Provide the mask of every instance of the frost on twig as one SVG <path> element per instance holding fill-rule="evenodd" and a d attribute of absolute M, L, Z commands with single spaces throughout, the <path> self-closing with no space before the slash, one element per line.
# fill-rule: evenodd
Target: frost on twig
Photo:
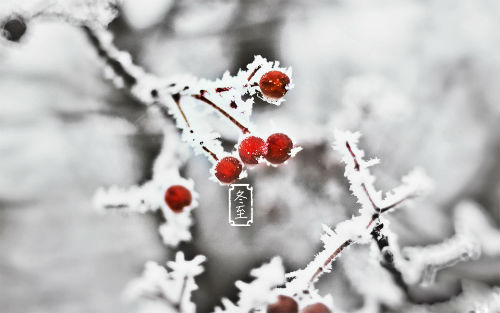
<path fill-rule="evenodd" d="M 194 189 L 194 182 L 190 179 L 186 179 L 180 176 L 179 169 L 183 164 L 187 157 L 187 153 L 171 128 L 165 128 L 164 133 L 164 140 L 160 154 L 155 161 L 151 180 L 139 186 L 133 186 L 126 188 L 118 187 L 102 188 L 97 191 L 93 201 L 97 209 L 104 211 L 116 209 L 122 212 L 131 212 L 144 213 L 150 211 L 161 210 L 165 222 L 159 227 L 159 231 L 164 243 L 170 246 L 176 246 L 182 241 L 187 241 L 191 240 L 191 234 L 189 229 L 192 224 L 192 210 L 198 206 L 198 195 Z M 175 212 L 168 207 L 164 199 L 165 192 L 169 186 L 180 185 L 185 187 L 191 192 L 192 200 L 190 204 L 182 209 L 182 212 Z"/>
<path fill-rule="evenodd" d="M 195 277 L 201 274 L 205 270 L 201 264 L 207 259 L 200 254 L 191 260 L 186 260 L 182 252 L 177 252 L 175 261 L 168 261 L 167 266 L 170 271 L 154 262 L 147 262 L 143 275 L 130 283 L 127 288 L 125 294 L 130 300 L 144 300 L 158 302 L 163 306 L 163 312 L 192 313 L 196 311 L 196 306 L 191 300 L 191 296 L 192 292 L 199 288 L 195 282 Z"/>
<path fill-rule="evenodd" d="M 223 308 L 219 307 L 215 308 L 214 313 L 245 313 L 252 312 L 252 310 L 263 307 L 270 303 L 276 301 L 278 294 L 275 288 L 276 287 L 283 284 L 285 280 L 285 274 L 281 259 L 279 257 L 275 257 L 268 263 L 264 264 L 260 267 L 252 270 L 249 274 L 255 279 L 248 283 L 242 281 L 238 281 L 235 283 L 236 287 L 240 290 L 239 295 L 239 299 L 236 304 L 225 298 L 222 299 Z"/>
<path fill-rule="evenodd" d="M 488 220 L 487 216 L 477 203 L 465 201 L 457 205 L 454 212 L 455 235 L 448 239 L 440 243 L 421 247 L 407 247 L 402 250 L 402 254 L 407 260 L 405 268 L 405 278 L 413 283 L 420 282 L 425 285 L 433 283 L 437 272 L 444 268 L 452 266 L 459 262 L 474 260 L 478 259 L 482 253 L 489 256 L 496 256 L 500 255 L 500 231 L 494 228 Z"/>
<path fill-rule="evenodd" d="M 343 162 L 345 163 L 345 174 L 350 184 L 350 190 L 357 199 L 361 206 L 360 213 L 363 214 L 382 213 L 395 207 L 406 200 L 416 196 L 423 192 L 427 192 L 433 188 L 433 183 L 423 171 L 422 169 L 417 168 L 401 179 L 403 184 L 389 192 L 383 198 L 381 192 L 375 190 L 374 183 L 376 178 L 371 175 L 369 168 L 379 163 L 377 158 L 364 161 L 364 151 L 358 148 L 357 145 L 360 137 L 360 133 L 345 132 L 336 130 L 335 137 L 334 149 L 341 153 Z"/>
<path fill-rule="evenodd" d="M 323 273 L 330 272 L 333 261 L 349 246 L 354 243 L 368 244 L 372 239 L 371 233 L 375 225 L 385 222 L 381 215 L 391 209 L 395 208 L 405 200 L 409 199 L 427 189 L 431 186 L 430 181 L 421 170 L 404 178 L 402 186 L 393 190 L 387 197 L 383 198 L 381 192 L 375 190 L 374 183 L 375 179 L 369 171 L 369 167 L 378 163 L 377 159 L 364 161 L 364 152 L 357 147 L 360 134 L 351 132 L 335 131 L 334 149 L 340 153 L 345 164 L 345 174 L 350 184 L 350 190 L 357 199 L 361 207 L 359 215 L 336 225 L 334 230 L 323 224 L 324 233 L 321 239 L 323 243 L 323 248 L 305 268 L 288 274 L 287 278 L 291 279 L 286 288 L 298 294 L 314 290 L 313 285 Z"/>

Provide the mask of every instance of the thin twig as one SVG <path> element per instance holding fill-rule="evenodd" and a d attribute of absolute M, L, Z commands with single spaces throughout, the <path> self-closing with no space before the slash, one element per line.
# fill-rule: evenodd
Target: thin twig
<path fill-rule="evenodd" d="M 126 70 L 120 62 L 111 56 L 110 56 L 108 52 L 102 45 L 100 40 L 93 30 L 89 27 L 84 25 L 82 28 L 87 35 L 90 41 L 97 51 L 99 56 L 102 57 L 118 76 L 122 78 L 124 82 L 127 86 L 129 88 L 137 84 L 137 78 L 133 76 L 130 72 Z"/>
<path fill-rule="evenodd" d="M 245 134 L 250 133 L 249 129 L 248 128 L 244 126 L 239 122 L 232 116 L 223 109 L 218 106 L 213 102 L 200 93 L 201 94 L 192 95 L 194 98 L 208 104 L 213 108 L 215 109 L 225 117 L 227 118 L 238 127 L 239 127 L 241 131 Z"/>
<path fill-rule="evenodd" d="M 182 299 L 183 299 L 186 287 L 188 278 L 186 275 L 183 280 L 183 284 L 181 288 L 181 290 L 179 298 L 177 302 L 174 306 L 179 313 L 182 313 L 182 309 L 181 311 L 182 305 Z"/>
<path fill-rule="evenodd" d="M 323 269 L 328 266 L 333 259 L 346 248 L 352 244 L 354 242 L 351 240 L 346 240 L 343 244 L 336 249 L 323 264 L 323 266 L 318 268 L 309 281 L 310 284 L 312 284 L 318 276 L 322 273 L 323 273 Z"/>
<path fill-rule="evenodd" d="M 379 208 L 375 203 L 366 187 L 365 183 L 362 183 L 361 186 L 362 186 L 365 193 L 373 207 L 375 211 L 379 212 L 380 210 Z"/>
<path fill-rule="evenodd" d="M 407 200 L 408 200 L 414 197 L 416 195 L 411 194 L 409 194 L 399 200 L 391 204 L 386 206 L 386 207 L 380 209 L 380 212 L 383 213 L 393 208 Z"/>

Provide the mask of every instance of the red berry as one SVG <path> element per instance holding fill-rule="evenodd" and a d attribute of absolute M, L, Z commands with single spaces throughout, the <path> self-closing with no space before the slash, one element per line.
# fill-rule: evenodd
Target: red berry
<path fill-rule="evenodd" d="M 288 76 L 282 72 L 278 71 L 271 71 L 264 74 L 261 78 L 259 84 L 262 94 L 267 97 L 276 99 L 282 97 L 286 94 L 287 90 L 286 88 L 290 82 L 290 80 Z"/>
<path fill-rule="evenodd" d="M 239 155 L 242 161 L 246 164 L 258 164 L 260 158 L 264 156 L 267 152 L 267 146 L 263 139 L 253 136 L 251 136 L 244 139 L 240 144 L 238 148 Z"/>
<path fill-rule="evenodd" d="M 173 185 L 168 188 L 166 192 L 164 197 L 165 201 L 171 210 L 176 213 L 182 212 L 183 208 L 190 205 L 192 200 L 191 192 L 183 186 L 179 185 Z"/>
<path fill-rule="evenodd" d="M 235 181 L 239 176 L 242 170 L 242 165 L 239 160 L 233 157 L 225 157 L 220 160 L 217 164 L 215 168 L 215 176 L 218 178 L 220 182 L 224 183 L 229 184 Z"/>
<path fill-rule="evenodd" d="M 286 135 L 282 133 L 276 133 L 271 135 L 267 139 L 267 153 L 265 157 L 269 162 L 275 164 L 279 164 L 284 162 L 290 158 L 290 153 L 293 147 L 293 143 L 290 138 Z"/>
<path fill-rule="evenodd" d="M 301 313 L 331 313 L 331 311 L 325 304 L 321 303 L 316 303 L 307 306 L 301 310 Z"/>
<path fill-rule="evenodd" d="M 292 298 L 287 296 L 281 295 L 278 296 L 278 301 L 274 303 L 269 305 L 267 308 L 267 313 L 298 313 L 298 305 L 296 301 Z"/>

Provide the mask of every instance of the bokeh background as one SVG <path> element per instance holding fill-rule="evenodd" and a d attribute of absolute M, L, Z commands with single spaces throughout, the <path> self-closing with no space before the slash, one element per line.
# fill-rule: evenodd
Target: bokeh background
<path fill-rule="evenodd" d="M 157 75 L 188 73 L 213 80 L 227 70 L 234 73 L 259 54 L 293 68 L 295 88 L 286 95 L 287 101 L 278 108 L 258 102 L 252 118 L 257 125 L 275 124 L 305 149 L 284 167 L 252 169 L 247 181 L 255 187 L 255 224 L 249 228 L 231 228 L 227 222 L 227 188 L 208 180 L 210 163 L 202 156 L 193 156 L 183 170 L 186 177 L 194 178 L 201 203 L 195 211 L 194 241 L 180 247 L 189 257 L 199 253 L 207 255 L 206 273 L 199 277 L 200 290 L 194 293 L 199 312 L 209 312 L 223 295 L 235 299 L 234 280 L 248 278 L 248 270 L 275 255 L 282 256 L 289 271 L 304 266 L 320 248 L 321 223 L 332 226 L 356 213 L 358 208 L 344 181 L 342 164 L 330 147 L 334 127 L 362 131 L 362 146 L 369 156 L 378 156 L 383 162 L 375 168 L 377 187 L 385 191 L 397 185 L 400 177 L 417 165 L 425 169 L 436 182 L 435 192 L 393 215 L 391 224 L 402 246 L 437 243 L 453 234 L 453 207 L 462 200 L 473 200 L 483 207 L 496 227 L 500 224 L 500 29 L 499 25 L 500 3 L 496 0 L 379 0 L 375 1 L 221 0 L 125 0 L 118 17 L 110 24 L 117 46 L 130 52 L 136 62 Z M 161 124 L 171 122 L 150 111 L 103 78 L 101 65 L 81 29 L 54 20 L 30 22 L 27 32 L 18 45 L 1 41 L 0 49 L 0 311 L 8 313 L 63 312 L 134 312 L 134 306 L 123 301 L 121 294 L 128 281 L 140 275 L 146 260 L 165 261 L 174 253 L 162 245 L 157 230 L 162 217 L 153 215 L 97 214 L 92 207 L 93 192 L 99 187 L 115 184 L 124 186 L 144 182 L 151 176 L 151 165 L 161 146 Z M 490 285 L 500 285 L 500 259 L 486 257 L 441 271 L 434 286 L 410 288 L 415 301 L 428 304 L 458 295 L 462 278 Z M 346 276 L 350 264 L 341 260 L 334 265 L 334 273 L 321 280 L 321 292 L 332 293 L 337 304 L 347 310 L 359 307 L 363 301 Z M 24 1 L 11 1 L 12 6 L 23 10 Z M 8 5 L 0 9 L 0 17 L 8 16 Z M 228 147 L 238 138 L 227 137 Z"/>

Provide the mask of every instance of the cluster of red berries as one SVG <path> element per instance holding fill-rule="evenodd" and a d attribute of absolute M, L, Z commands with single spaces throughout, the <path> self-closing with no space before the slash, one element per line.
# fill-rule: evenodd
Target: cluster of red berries
<path fill-rule="evenodd" d="M 247 165 L 256 165 L 264 158 L 269 162 L 273 164 L 281 164 L 290 158 L 290 154 L 293 147 L 293 142 L 288 136 L 282 133 L 276 133 L 269 136 L 265 142 L 262 138 L 254 136 L 250 136 L 244 139 L 239 145 L 238 150 L 239 155 L 242 162 Z M 287 92 L 290 81 L 289 77 L 283 72 L 274 70 L 266 73 L 262 76 L 259 82 L 259 86 L 262 93 L 265 97 L 276 99 L 283 97 Z M 243 165 L 240 160 L 231 156 L 227 156 L 218 161 L 215 167 L 215 175 L 220 182 L 227 184 L 233 183 L 240 175 L 243 169 Z M 185 207 L 191 205 L 192 197 L 190 191 L 182 185 L 175 185 L 168 188 L 164 197 L 165 202 L 172 211 L 177 213 L 182 212 Z"/>
<path fill-rule="evenodd" d="M 276 133 L 269 136 L 265 142 L 262 138 L 254 136 L 250 136 L 244 139 L 240 144 L 238 148 L 239 155 L 242 162 L 247 165 L 254 165 L 264 158 L 269 162 L 273 164 L 281 164 L 290 158 L 290 154 L 293 147 L 293 142 L 288 136 L 282 133 Z M 286 94 L 290 79 L 285 73 L 278 71 L 270 71 L 261 76 L 259 83 L 260 89 L 263 95 L 269 98 L 277 99 L 282 97 Z M 215 175 L 221 183 L 229 184 L 235 181 L 241 173 L 243 166 L 239 159 L 233 157 L 225 157 L 216 163 L 215 171 Z"/>
<path fill-rule="evenodd" d="M 185 187 L 181 185 L 173 185 L 168 188 L 165 193 L 164 198 L 165 201 L 168 206 L 174 213 L 178 213 L 182 212 L 185 207 L 190 205 L 192 201 L 192 196 L 190 190 Z"/>
<path fill-rule="evenodd" d="M 269 162 L 273 164 L 281 164 L 290 158 L 290 154 L 293 147 L 293 142 L 288 136 L 282 133 L 276 133 L 269 136 L 266 141 L 256 136 L 251 136 L 244 139 L 238 146 L 238 151 L 241 161 L 247 165 L 253 165 L 257 164 L 264 158 Z M 229 184 L 235 181 L 239 176 L 242 170 L 243 165 L 236 157 L 226 157 L 217 162 L 215 169 L 215 176 L 223 183 Z"/>
<path fill-rule="evenodd" d="M 277 302 L 270 304 L 267 308 L 267 313 L 298 313 L 299 311 L 297 302 L 292 298 L 284 295 L 280 295 Z M 299 313 L 331 313 L 331 310 L 324 304 L 319 302 L 317 303 L 311 304 L 303 308 Z"/>

